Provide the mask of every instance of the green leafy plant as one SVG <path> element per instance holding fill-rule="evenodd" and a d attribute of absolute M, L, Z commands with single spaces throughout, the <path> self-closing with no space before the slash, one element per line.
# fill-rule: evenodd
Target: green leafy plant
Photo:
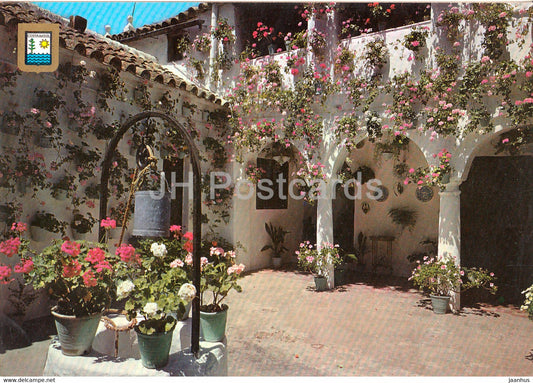
<path fill-rule="evenodd" d="M 380 69 L 386 64 L 387 60 L 388 50 L 384 40 L 379 38 L 374 40 L 367 43 L 365 48 L 365 52 L 363 57 L 368 63 L 371 68 L 375 68 Z"/>
<path fill-rule="evenodd" d="M 416 211 L 406 208 L 393 208 L 389 210 L 388 214 L 392 221 L 394 223 L 402 227 L 402 230 L 408 227 L 411 232 L 413 230 L 416 224 L 417 219 L 417 215 Z"/>
<path fill-rule="evenodd" d="M 284 245 L 285 240 L 285 236 L 291 232 L 284 230 L 282 226 L 275 226 L 271 223 L 265 223 L 265 229 L 270 238 L 271 243 L 262 247 L 261 251 L 272 250 L 273 256 L 276 257 L 280 257 L 284 252 L 288 250 Z"/>
<path fill-rule="evenodd" d="M 97 221 L 97 219 L 92 216 L 89 211 L 85 216 L 78 211 L 74 211 L 73 220 L 72 218 L 71 227 L 72 229 L 81 234 L 84 234 L 90 232 Z"/>
<path fill-rule="evenodd" d="M 53 233 L 60 233 L 64 234 L 66 224 L 58 220 L 53 213 L 46 212 L 40 211 L 36 213 L 31 222 L 31 225 L 39 227 Z"/>

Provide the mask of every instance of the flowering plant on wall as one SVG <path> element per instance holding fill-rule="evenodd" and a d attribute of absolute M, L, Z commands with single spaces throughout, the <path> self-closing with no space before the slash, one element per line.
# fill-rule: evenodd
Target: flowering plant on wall
<path fill-rule="evenodd" d="M 329 265 L 337 266 L 343 261 L 339 254 L 339 245 L 337 244 L 323 243 L 319 251 L 316 245 L 311 244 L 308 240 L 304 242 L 300 243 L 299 248 L 296 252 L 299 266 L 308 271 L 316 276 L 328 276 L 328 269 Z"/>
<path fill-rule="evenodd" d="M 432 166 L 420 167 L 415 170 L 414 168 L 410 168 L 408 172 L 408 177 L 404 180 L 404 184 L 414 183 L 420 187 L 425 185 L 430 186 L 439 186 L 441 190 L 444 190 L 449 179 L 452 169 L 450 164 L 451 154 L 446 149 L 442 149 L 439 153 L 433 156 L 439 158 L 439 165 Z"/>
<path fill-rule="evenodd" d="M 212 32 L 212 36 L 223 43 L 225 45 L 233 44 L 235 41 L 235 36 L 233 31 L 233 27 L 229 24 L 228 20 L 224 18 L 219 18 L 215 27 L 215 28 Z"/>
<path fill-rule="evenodd" d="M 256 184 L 263 178 L 266 173 L 266 171 L 260 167 L 258 167 L 252 163 L 250 163 L 246 166 L 245 170 L 246 178 L 251 182 L 255 184 Z"/>
<path fill-rule="evenodd" d="M 427 29 L 421 28 L 413 28 L 411 32 L 404 37 L 403 42 L 403 46 L 407 49 L 412 51 L 416 53 L 418 51 L 426 46 L 426 40 L 428 36 L 428 32 Z"/>
<path fill-rule="evenodd" d="M 139 323 L 139 332 L 146 334 L 151 334 L 155 332 L 164 332 L 172 330 L 176 323 L 176 318 L 170 314 L 176 314 L 178 318 L 182 317 L 186 310 L 186 306 L 194 297 L 196 293 L 194 286 L 190 285 L 190 278 L 184 267 L 184 260 L 188 255 L 185 245 L 187 239 L 176 235 L 171 239 L 145 240 L 140 242 L 137 248 L 123 244 L 115 251 L 120 260 L 117 266 L 116 278 L 118 279 L 117 288 L 118 299 L 126 299 L 125 308 L 129 318 L 135 318 L 140 313 L 145 319 Z M 176 234 L 176 230 L 173 226 L 172 231 Z"/>
<path fill-rule="evenodd" d="M 202 53 L 206 53 L 210 51 L 211 45 L 210 33 L 204 33 L 196 36 L 191 45 L 191 48 L 196 50 L 197 51 Z"/>
<path fill-rule="evenodd" d="M 496 292 L 497 288 L 494 283 L 495 279 L 494 273 L 488 271 L 480 268 L 461 268 L 456 265 L 455 258 L 445 257 L 440 259 L 433 257 L 425 256 L 422 261 L 417 260 L 417 265 L 409 279 L 412 280 L 414 285 L 425 291 L 438 296 L 447 296 L 452 292 L 459 292 L 459 288 L 463 291 L 472 288 L 484 288 L 493 294 Z"/>

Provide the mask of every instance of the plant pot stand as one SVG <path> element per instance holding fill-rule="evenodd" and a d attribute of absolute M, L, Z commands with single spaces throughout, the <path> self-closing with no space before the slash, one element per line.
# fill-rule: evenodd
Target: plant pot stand
<path fill-rule="evenodd" d="M 114 357 L 115 332 L 106 328 L 103 321 L 100 321 L 93 344 L 93 349 L 89 354 L 82 356 L 63 356 L 58 341 L 54 339 L 49 347 L 43 376 L 227 376 L 227 351 L 225 342 L 200 342 L 200 351 L 198 360 L 190 352 L 191 331 L 192 321 L 189 319 L 182 322 L 178 322 L 174 331 L 168 364 L 162 369 L 147 369 L 142 366 L 135 331 L 119 332 L 119 351 L 118 358 Z M 124 316 L 112 317 L 117 325 L 128 322 Z"/>

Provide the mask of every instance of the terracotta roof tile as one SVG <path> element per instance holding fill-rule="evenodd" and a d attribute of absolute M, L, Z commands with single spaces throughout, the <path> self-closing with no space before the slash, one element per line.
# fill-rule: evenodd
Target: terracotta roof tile
<path fill-rule="evenodd" d="M 182 12 L 175 16 L 156 23 L 145 25 L 141 27 L 137 28 L 133 31 L 129 31 L 115 34 L 110 37 L 115 40 L 120 41 L 126 39 L 126 38 L 139 37 L 149 32 L 153 32 L 166 27 L 184 22 L 193 19 L 203 12 L 207 11 L 211 6 L 207 3 L 200 3 L 198 6 L 192 7 L 183 12 Z"/>
<path fill-rule="evenodd" d="M 10 27 L 22 22 L 44 22 L 60 24 L 60 47 L 77 52 L 81 55 L 114 67 L 118 70 L 124 72 L 129 72 L 141 78 L 150 80 L 173 87 L 186 90 L 198 96 L 216 104 L 225 105 L 225 101 L 219 96 L 205 89 L 199 89 L 197 85 L 193 84 L 165 68 L 153 60 L 145 53 L 91 32 L 80 32 L 69 27 L 67 20 L 60 17 L 29 3 L 0 2 L 0 25 Z M 202 9 L 207 9 L 207 4 L 203 3 L 198 7 L 198 11 L 190 9 L 177 17 L 189 17 Z M 163 21 L 168 23 L 177 22 L 176 17 Z M 162 22 L 146 27 L 156 29 Z"/>

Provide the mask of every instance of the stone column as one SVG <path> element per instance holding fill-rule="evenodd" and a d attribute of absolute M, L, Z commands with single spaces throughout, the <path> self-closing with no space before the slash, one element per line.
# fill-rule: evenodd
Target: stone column
<path fill-rule="evenodd" d="M 440 192 L 439 228 L 438 249 L 438 258 L 449 257 L 455 258 L 456 263 L 460 268 L 460 236 L 461 232 L 460 219 L 460 192 L 459 187 L 461 180 L 451 180 L 444 191 Z M 460 310 L 460 292 L 452 293 L 451 306 L 454 312 Z"/>
<path fill-rule="evenodd" d="M 318 198 L 317 205 L 317 248 L 320 249 L 323 242 L 333 243 L 333 222 L 332 199 L 331 185 L 328 182 L 323 188 L 322 186 L 321 194 Z M 334 269 L 333 265 L 328 266 L 327 274 L 328 288 L 334 288 Z"/>

